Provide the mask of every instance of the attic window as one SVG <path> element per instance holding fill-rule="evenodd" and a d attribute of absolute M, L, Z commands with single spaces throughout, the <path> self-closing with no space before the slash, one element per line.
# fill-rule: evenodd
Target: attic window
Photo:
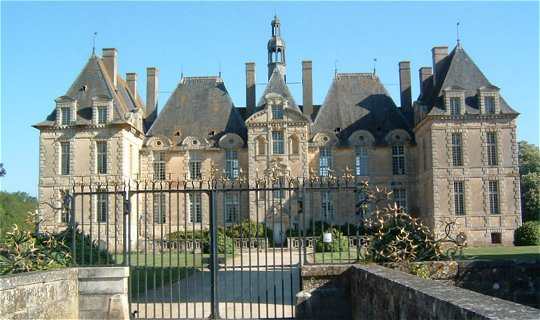
<path fill-rule="evenodd" d="M 339 127 L 335 128 L 334 131 L 335 133 L 339 133 L 341 130 L 341 128 Z"/>
<path fill-rule="evenodd" d="M 198 141 L 197 140 L 193 140 L 192 144 L 193 142 L 193 145 L 197 145 Z"/>
<path fill-rule="evenodd" d="M 215 131 L 214 130 L 210 130 L 212 131 L 209 131 L 208 136 L 214 136 L 215 135 Z"/>
<path fill-rule="evenodd" d="M 180 131 L 176 131 L 175 134 L 175 136 L 180 136 Z"/>
<path fill-rule="evenodd" d="M 361 141 L 364 141 L 364 136 L 359 136 L 359 140 Z"/>
<path fill-rule="evenodd" d="M 157 141 L 156 144 L 156 145 L 160 146 L 162 144 L 161 141 Z"/>
<path fill-rule="evenodd" d="M 400 140 L 401 137 L 399 135 L 395 135 L 395 138 L 396 140 Z"/>
<path fill-rule="evenodd" d="M 87 85 L 82 85 L 84 86 L 80 86 L 82 87 L 78 90 L 81 91 L 85 92 L 87 89 Z"/>
<path fill-rule="evenodd" d="M 323 137 L 323 141 L 325 141 L 325 142 L 329 140 L 328 137 L 324 136 L 326 137 Z"/>

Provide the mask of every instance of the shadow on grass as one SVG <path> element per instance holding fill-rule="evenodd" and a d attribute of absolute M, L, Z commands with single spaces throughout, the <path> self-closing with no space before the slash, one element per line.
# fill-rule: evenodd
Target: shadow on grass
<path fill-rule="evenodd" d="M 186 267 L 172 266 L 165 267 L 163 266 L 138 266 L 132 266 L 130 269 L 130 297 L 133 302 L 147 300 L 152 298 L 149 294 L 149 292 L 157 288 L 164 288 L 171 285 L 184 278 L 194 273 L 198 268 L 191 266 Z"/>

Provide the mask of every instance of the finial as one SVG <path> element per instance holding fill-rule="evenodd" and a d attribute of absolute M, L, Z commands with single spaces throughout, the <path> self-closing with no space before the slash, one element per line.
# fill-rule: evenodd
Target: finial
<path fill-rule="evenodd" d="M 94 32 L 93 35 L 93 41 L 92 52 L 92 56 L 96 55 L 95 54 L 95 46 L 97 34 L 97 32 Z"/>
<path fill-rule="evenodd" d="M 457 43 L 457 47 L 460 48 L 461 48 L 460 40 L 460 36 L 459 31 L 460 22 L 459 21 L 456 23 L 456 27 Z"/>
<path fill-rule="evenodd" d="M 335 60 L 334 63 L 334 75 L 336 79 L 338 71 L 337 64 L 338 60 Z"/>
<path fill-rule="evenodd" d="M 376 68 L 377 58 L 374 58 L 373 61 L 373 75 L 377 74 L 376 73 Z"/>
<path fill-rule="evenodd" d="M 221 69 L 221 63 L 218 59 L 218 75 L 220 79 L 222 74 Z"/>
<path fill-rule="evenodd" d="M 181 81 L 184 77 L 183 67 L 181 64 Z"/>

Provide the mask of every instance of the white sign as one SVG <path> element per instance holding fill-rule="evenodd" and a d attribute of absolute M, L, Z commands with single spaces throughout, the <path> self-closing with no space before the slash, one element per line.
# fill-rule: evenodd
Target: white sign
<path fill-rule="evenodd" d="M 331 243 L 332 241 L 332 233 L 328 232 L 324 232 L 326 233 L 323 233 L 323 242 L 326 243 Z"/>

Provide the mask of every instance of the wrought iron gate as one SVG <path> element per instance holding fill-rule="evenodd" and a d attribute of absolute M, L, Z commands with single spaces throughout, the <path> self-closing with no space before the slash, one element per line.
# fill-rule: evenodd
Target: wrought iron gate
<path fill-rule="evenodd" d="M 362 184 L 350 178 L 283 179 L 257 179 L 251 183 L 244 180 L 211 179 L 207 181 L 158 181 L 81 183 L 73 186 L 69 219 L 76 239 L 72 248 L 76 261 L 81 265 L 124 265 L 130 267 L 130 311 L 136 318 L 179 318 L 188 319 L 211 318 L 241 319 L 264 318 L 294 318 L 296 294 L 301 288 L 300 268 L 303 263 L 348 263 L 358 260 L 361 254 L 362 230 L 365 207 L 361 198 Z"/>

